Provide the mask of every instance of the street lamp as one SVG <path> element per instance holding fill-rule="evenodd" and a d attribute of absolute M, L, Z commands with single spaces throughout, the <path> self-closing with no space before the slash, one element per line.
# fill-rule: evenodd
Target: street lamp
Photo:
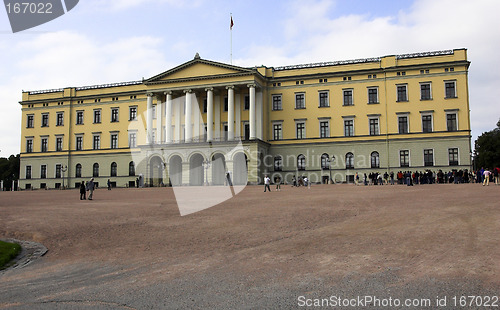
<path fill-rule="evenodd" d="M 63 191 L 65 189 L 64 180 L 64 174 L 67 170 L 67 166 L 66 165 L 62 167 L 61 166 L 62 176 L 62 187 Z"/>
<path fill-rule="evenodd" d="M 205 184 L 203 185 L 207 186 L 209 185 L 208 178 L 208 170 L 211 164 L 209 159 L 207 158 L 206 160 L 202 162 L 203 166 L 205 169 Z"/>

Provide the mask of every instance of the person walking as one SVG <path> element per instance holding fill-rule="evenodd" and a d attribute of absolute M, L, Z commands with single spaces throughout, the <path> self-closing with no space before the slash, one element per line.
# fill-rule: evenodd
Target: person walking
<path fill-rule="evenodd" d="M 89 191 L 88 200 L 93 200 L 93 194 L 95 187 L 94 178 L 91 178 L 87 185 L 87 190 Z"/>
<path fill-rule="evenodd" d="M 80 185 L 80 200 L 86 200 L 86 190 L 85 181 L 82 181 Z"/>
<path fill-rule="evenodd" d="M 269 179 L 268 175 L 265 175 L 264 179 L 264 183 L 265 187 L 264 192 L 266 192 L 266 188 L 269 192 L 271 192 L 270 185 L 270 177 Z"/>
<path fill-rule="evenodd" d="M 483 182 L 483 186 L 489 186 L 489 181 L 491 172 L 490 172 L 488 168 L 487 168 L 485 169 L 484 170 L 483 175 L 484 179 Z"/>

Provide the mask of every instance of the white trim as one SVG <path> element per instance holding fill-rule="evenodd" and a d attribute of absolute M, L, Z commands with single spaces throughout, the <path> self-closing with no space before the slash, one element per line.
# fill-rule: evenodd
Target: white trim
<path fill-rule="evenodd" d="M 448 147 L 447 150 L 448 150 L 447 154 L 448 160 L 448 166 L 452 166 L 450 164 L 450 149 L 457 149 L 457 159 L 458 161 L 457 166 L 460 166 L 460 148 L 458 147 Z"/>
<path fill-rule="evenodd" d="M 459 129 L 459 124 L 458 109 L 457 109 L 453 111 L 445 111 L 445 115 L 446 131 L 448 131 L 448 126 L 447 119 L 448 115 L 453 114 L 456 116 L 456 127 L 455 131 L 458 131 Z"/>
<path fill-rule="evenodd" d="M 330 101 L 329 90 L 318 90 L 318 107 L 321 108 L 330 107 Z M 325 106 L 321 106 L 321 95 L 322 93 L 326 93 L 326 104 Z"/>
<path fill-rule="evenodd" d="M 434 148 L 424 148 L 422 152 L 423 156 L 422 165 L 424 167 L 430 167 L 432 166 L 426 166 L 425 163 L 425 150 L 432 150 L 432 155 L 433 163 L 432 168 L 433 166 L 434 167 L 436 163 L 435 160 L 435 152 Z"/>
<path fill-rule="evenodd" d="M 306 104 L 306 93 L 304 92 L 296 92 L 294 93 L 295 103 L 295 109 L 305 109 L 307 107 Z M 303 106 L 305 107 L 297 107 L 297 95 L 303 95 Z"/>
<path fill-rule="evenodd" d="M 444 93 L 444 97 L 445 99 L 449 99 L 458 98 L 457 91 L 457 80 L 455 79 L 453 80 L 445 80 L 443 81 Z M 447 97 L 446 94 L 446 83 L 454 83 L 454 97 Z"/>
<path fill-rule="evenodd" d="M 432 83 L 433 82 L 421 82 L 419 83 L 420 93 L 420 100 L 423 101 L 433 100 Z M 430 95 L 429 93 L 430 98 L 428 99 L 422 99 L 422 85 L 427 85 L 431 86 L 429 87 Z"/>
<path fill-rule="evenodd" d="M 319 138 L 327 138 L 331 137 L 331 132 L 330 119 L 324 118 L 320 118 L 319 120 L 318 118 L 319 132 Z M 321 134 L 321 123 L 323 122 L 327 122 L 328 126 L 327 136 L 326 137 L 322 137 Z"/>
<path fill-rule="evenodd" d="M 306 124 L 307 120 L 305 119 L 301 119 L 299 120 L 295 120 L 295 139 L 301 139 L 299 140 L 306 139 L 307 137 L 307 126 Z M 302 123 L 304 124 L 304 129 L 303 136 L 302 138 L 298 138 L 297 125 L 297 124 Z M 283 131 L 283 128 L 282 129 Z"/>
<path fill-rule="evenodd" d="M 342 106 L 354 106 L 354 88 L 343 88 L 342 91 Z M 345 92 L 347 91 L 351 91 L 351 104 L 347 105 L 345 103 Z"/>
<path fill-rule="evenodd" d="M 409 96 L 408 83 L 402 83 L 400 84 L 396 84 L 396 102 L 408 102 L 409 100 Z M 405 87 L 405 91 L 406 97 L 404 100 L 398 100 L 398 87 L 400 87 L 403 86 Z"/>
<path fill-rule="evenodd" d="M 381 134 L 380 127 L 380 116 L 368 116 L 368 134 L 371 136 L 379 136 Z M 370 121 L 374 119 L 378 120 L 377 121 L 377 132 L 373 135 L 371 134 L 370 129 Z"/>
<path fill-rule="evenodd" d="M 352 128 L 353 133 L 352 137 L 356 136 L 355 135 L 355 121 L 354 117 L 343 117 L 343 123 L 344 137 L 350 137 L 352 136 L 347 136 L 346 133 L 346 129 L 345 122 L 348 121 L 352 120 L 353 124 Z"/>
<path fill-rule="evenodd" d="M 399 167 L 402 168 L 410 168 L 411 166 L 411 150 L 409 149 L 399 149 L 398 151 L 398 155 Z M 401 151 L 408 151 L 408 165 L 407 167 L 403 167 L 401 164 Z"/>
<path fill-rule="evenodd" d="M 426 116 L 431 116 L 431 131 L 429 132 L 434 132 L 434 128 L 433 121 L 434 117 L 433 116 L 433 111 L 426 112 L 422 112 L 421 110 L 421 132 L 424 133 L 423 128 L 423 117 Z"/>
<path fill-rule="evenodd" d="M 379 87 L 377 86 L 368 86 L 367 89 L 367 104 L 378 104 L 380 103 L 379 94 Z M 376 89 L 377 93 L 377 95 L 376 102 L 370 102 L 370 96 L 369 91 L 372 89 Z"/>

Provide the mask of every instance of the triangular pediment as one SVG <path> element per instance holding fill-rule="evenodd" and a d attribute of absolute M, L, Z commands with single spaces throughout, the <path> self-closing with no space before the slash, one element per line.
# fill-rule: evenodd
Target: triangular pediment
<path fill-rule="evenodd" d="M 174 68 L 157 75 L 145 81 L 146 84 L 155 84 L 165 82 L 178 81 L 205 78 L 203 79 L 210 78 L 224 77 L 245 74 L 250 74 L 254 73 L 254 70 L 250 69 L 226 64 L 202 59 L 196 57 L 192 60 Z"/>

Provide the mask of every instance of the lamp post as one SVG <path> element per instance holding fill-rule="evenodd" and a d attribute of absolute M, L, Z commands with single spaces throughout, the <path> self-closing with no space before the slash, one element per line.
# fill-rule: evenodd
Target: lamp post
<path fill-rule="evenodd" d="M 61 166 L 62 176 L 62 187 L 63 191 L 65 189 L 64 180 L 64 174 L 67 170 L 67 165 L 66 165 L 62 167 Z"/>
<path fill-rule="evenodd" d="M 205 184 L 203 185 L 207 186 L 209 185 L 208 178 L 208 170 L 211 164 L 209 159 L 205 159 L 207 160 L 203 161 L 203 166 L 205 169 Z"/>

